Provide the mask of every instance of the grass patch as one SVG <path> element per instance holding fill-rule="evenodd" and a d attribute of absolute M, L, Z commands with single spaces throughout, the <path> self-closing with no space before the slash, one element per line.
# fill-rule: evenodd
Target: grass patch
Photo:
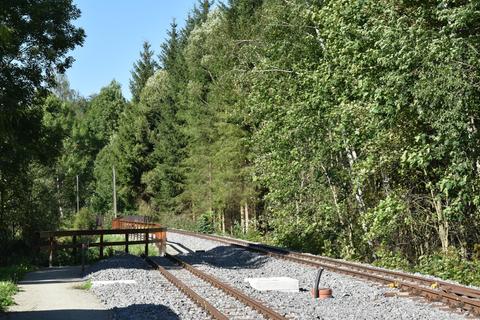
<path fill-rule="evenodd" d="M 14 282 L 8 281 L 0 281 L 0 311 L 4 311 L 7 307 L 13 304 L 13 296 L 17 291 L 17 287 Z"/>
<path fill-rule="evenodd" d="M 92 286 L 92 283 L 90 279 L 86 281 L 81 284 L 74 286 L 75 289 L 86 290 L 90 290 Z"/>
<path fill-rule="evenodd" d="M 139 256 L 144 253 L 145 248 L 145 244 L 139 244 L 135 245 L 129 245 L 129 254 L 135 255 Z M 122 235 L 105 235 L 104 237 L 104 241 L 107 242 L 124 241 L 126 236 Z M 124 246 L 116 246 L 114 247 L 105 247 L 105 251 L 106 255 L 112 255 L 115 249 L 119 251 L 124 251 Z M 150 256 L 151 255 L 158 255 L 158 248 L 154 245 L 156 244 L 149 244 L 148 251 Z M 130 237 L 130 241 L 136 241 L 131 238 Z M 129 236 L 132 237 L 132 235 Z"/>
<path fill-rule="evenodd" d="M 25 264 L 20 264 L 0 268 L 0 311 L 4 311 L 7 307 L 13 304 L 13 296 L 18 290 L 16 283 L 21 279 L 22 279 L 25 274 L 33 269 L 31 265 Z"/>

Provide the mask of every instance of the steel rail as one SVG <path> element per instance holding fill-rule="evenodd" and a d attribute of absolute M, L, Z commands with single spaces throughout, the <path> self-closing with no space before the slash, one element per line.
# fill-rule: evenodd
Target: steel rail
<path fill-rule="evenodd" d="M 480 315 L 480 290 L 466 287 L 428 278 L 395 271 L 374 268 L 356 263 L 325 257 L 317 256 L 295 252 L 281 248 L 225 237 L 210 235 L 187 231 L 169 228 L 167 232 L 171 232 L 193 236 L 224 243 L 266 255 L 316 267 L 322 267 L 329 270 L 340 273 L 385 284 L 391 284 L 403 291 L 407 291 L 415 295 L 424 297 L 429 300 L 435 300 L 440 301 L 454 308 L 460 308 L 471 312 Z"/>
<path fill-rule="evenodd" d="M 257 300 L 254 299 L 245 294 L 241 291 L 225 283 L 220 281 L 214 277 L 196 268 L 177 257 L 172 255 L 166 254 L 166 257 L 170 259 L 184 268 L 196 276 L 211 284 L 213 286 L 223 291 L 237 300 L 252 308 L 263 315 L 269 319 L 278 320 L 286 320 L 286 318 L 278 313 L 274 310 L 266 306 Z"/>
<path fill-rule="evenodd" d="M 143 256 L 146 262 L 155 269 L 159 271 L 165 278 L 181 291 L 185 294 L 191 299 L 199 306 L 209 313 L 214 319 L 219 320 L 228 320 L 228 317 L 222 313 L 205 299 L 199 295 L 180 280 L 164 268 L 156 263 L 148 257 Z"/>

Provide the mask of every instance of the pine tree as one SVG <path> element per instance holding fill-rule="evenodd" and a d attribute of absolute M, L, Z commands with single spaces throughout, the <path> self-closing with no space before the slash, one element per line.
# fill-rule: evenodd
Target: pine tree
<path fill-rule="evenodd" d="M 174 66 L 177 59 L 178 52 L 179 46 L 179 38 L 177 30 L 177 24 L 174 18 L 170 25 L 171 29 L 167 32 L 168 40 L 161 45 L 161 52 L 159 56 L 160 61 L 161 65 L 164 70 L 171 70 Z"/>
<path fill-rule="evenodd" d="M 132 101 L 137 102 L 139 101 L 141 92 L 147 81 L 154 73 L 158 66 L 157 62 L 154 59 L 154 53 L 151 49 L 151 46 L 147 40 L 143 44 L 143 49 L 140 53 L 140 58 L 136 63 L 135 61 L 133 69 L 131 72 L 132 78 L 130 81 L 130 88 L 132 95 Z"/>
<path fill-rule="evenodd" d="M 184 44 L 182 40 L 183 34 L 178 33 L 177 24 L 173 19 L 166 41 L 162 44 L 159 59 L 162 70 L 156 72 L 154 76 L 149 79 L 143 91 L 138 105 L 145 122 L 147 141 L 144 141 L 148 147 L 145 169 L 142 173 L 142 185 L 146 188 L 141 190 L 142 198 L 149 204 L 145 209 L 153 210 L 157 213 L 166 215 L 174 212 L 178 212 L 177 197 L 183 190 L 183 177 L 181 167 L 184 149 L 184 137 L 180 129 L 181 125 L 178 114 L 187 82 L 183 52 Z"/>

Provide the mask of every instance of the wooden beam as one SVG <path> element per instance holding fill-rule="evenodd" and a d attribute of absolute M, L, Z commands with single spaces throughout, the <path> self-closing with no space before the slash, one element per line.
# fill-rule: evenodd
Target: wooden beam
<path fill-rule="evenodd" d="M 129 253 L 129 233 L 127 233 L 129 232 L 125 233 L 125 253 Z"/>
<path fill-rule="evenodd" d="M 103 259 L 104 255 L 104 235 L 102 234 L 100 235 L 99 252 L 99 258 L 102 259 Z"/>
<path fill-rule="evenodd" d="M 135 234 L 149 232 L 149 233 L 162 232 L 166 232 L 167 228 L 161 227 L 156 228 L 134 229 L 125 229 L 91 230 L 74 230 L 52 231 L 40 231 L 39 233 L 41 238 L 60 237 L 65 237 L 77 235 L 78 236 L 86 235 L 86 236 L 90 235 L 121 234 L 129 233 L 130 234 Z"/>

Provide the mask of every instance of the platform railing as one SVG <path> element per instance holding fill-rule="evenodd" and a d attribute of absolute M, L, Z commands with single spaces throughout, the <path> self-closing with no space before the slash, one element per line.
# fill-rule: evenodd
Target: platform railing
<path fill-rule="evenodd" d="M 127 225 L 120 221 L 114 227 L 112 222 L 112 230 L 75 230 L 53 231 L 41 231 L 38 233 L 40 248 L 48 248 L 49 252 L 49 266 L 53 266 L 53 257 L 56 250 L 63 249 L 72 249 L 73 258 L 77 257 L 77 250 L 85 246 L 84 242 L 78 241 L 80 236 L 99 236 L 99 242 L 88 243 L 88 247 L 99 247 L 99 257 L 103 259 L 104 253 L 104 248 L 110 246 L 125 246 L 125 252 L 129 253 L 129 245 L 145 244 L 145 255 L 148 256 L 148 247 L 151 242 L 159 248 L 160 255 L 165 255 L 166 241 L 166 228 L 150 225 Z M 125 235 L 125 241 L 104 241 L 104 235 Z M 71 243 L 59 244 L 57 239 L 64 237 L 72 237 Z M 134 239 L 130 239 L 130 235 L 134 235 Z"/>
<path fill-rule="evenodd" d="M 149 221 L 149 217 L 141 216 L 126 216 L 112 219 L 112 229 L 119 229 L 128 228 L 140 230 L 144 229 L 153 228 L 162 228 L 161 231 L 151 233 L 150 236 L 152 240 L 163 240 L 161 241 L 155 241 L 155 244 L 158 248 L 161 255 L 164 255 L 166 251 L 166 240 L 167 242 L 166 233 L 167 229 L 162 227 L 160 224 Z"/>

